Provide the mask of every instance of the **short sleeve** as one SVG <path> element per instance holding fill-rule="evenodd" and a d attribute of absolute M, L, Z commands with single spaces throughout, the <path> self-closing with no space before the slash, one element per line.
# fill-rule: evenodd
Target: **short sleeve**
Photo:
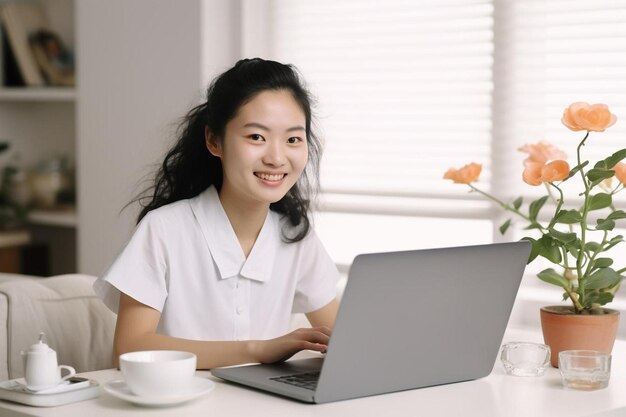
<path fill-rule="evenodd" d="M 129 242 L 104 275 L 96 280 L 93 287 L 95 292 L 112 311 L 117 313 L 119 306 L 119 297 L 121 291 L 138 301 L 157 310 L 162 311 L 167 295 L 166 274 L 167 270 L 165 245 L 166 239 L 158 213 L 149 212 L 139 224 Z"/>
<path fill-rule="evenodd" d="M 301 273 L 298 278 L 292 311 L 294 313 L 308 313 L 320 309 L 337 297 L 337 283 L 339 279 L 339 273 L 335 264 L 328 254 L 314 231 L 310 231 L 306 238 L 301 241 L 302 249 L 300 252 L 301 262 L 299 270 Z"/>

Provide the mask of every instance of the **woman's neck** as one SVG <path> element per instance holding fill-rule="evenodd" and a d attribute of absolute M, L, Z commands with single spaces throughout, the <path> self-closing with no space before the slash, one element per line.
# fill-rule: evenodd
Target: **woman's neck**
<path fill-rule="evenodd" d="M 231 198 L 228 193 L 224 193 L 220 192 L 219 195 L 221 204 L 227 216 L 236 235 L 245 256 L 247 258 L 253 247 L 266 219 L 269 208 L 269 204 L 259 202 L 247 201 Z"/>

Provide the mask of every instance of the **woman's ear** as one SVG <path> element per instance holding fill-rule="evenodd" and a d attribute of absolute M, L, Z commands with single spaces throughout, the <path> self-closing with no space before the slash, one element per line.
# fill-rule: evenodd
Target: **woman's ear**
<path fill-rule="evenodd" d="M 209 152 L 216 157 L 221 158 L 222 156 L 221 144 L 218 139 L 208 128 L 208 126 L 205 126 L 205 140 L 206 146 Z"/>

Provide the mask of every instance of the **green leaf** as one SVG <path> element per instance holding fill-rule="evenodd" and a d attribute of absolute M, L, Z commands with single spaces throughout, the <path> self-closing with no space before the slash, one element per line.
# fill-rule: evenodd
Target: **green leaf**
<path fill-rule="evenodd" d="M 606 292 L 597 292 L 595 291 L 587 294 L 585 300 L 587 305 L 595 304 L 604 305 L 612 301 L 614 297 L 612 293 Z"/>
<path fill-rule="evenodd" d="M 539 242 L 541 243 L 540 250 L 540 255 L 547 259 L 553 263 L 560 263 L 562 260 L 560 246 L 555 239 L 548 235 L 543 235 Z"/>
<path fill-rule="evenodd" d="M 529 217 L 533 223 L 534 222 L 535 222 L 539 213 L 539 212 L 547 200 L 548 196 L 544 196 L 532 202 L 529 207 Z"/>
<path fill-rule="evenodd" d="M 610 214 L 609 215 L 607 218 L 613 220 L 622 219 L 626 218 L 626 212 L 625 212 L 622 210 L 616 210 Z"/>
<path fill-rule="evenodd" d="M 608 207 L 612 204 L 612 195 L 605 193 L 599 193 L 592 196 L 589 203 L 589 210 L 595 210 L 602 209 Z"/>
<path fill-rule="evenodd" d="M 596 168 L 589 170 L 586 175 L 589 180 L 595 183 L 598 183 L 607 178 L 611 178 L 614 174 L 614 171 L 610 169 Z"/>
<path fill-rule="evenodd" d="M 572 246 L 570 246 L 567 248 L 569 253 L 575 258 L 578 258 L 580 242 L 581 241 L 577 240 L 577 245 L 576 247 Z"/>
<path fill-rule="evenodd" d="M 523 202 L 523 198 L 521 197 L 519 197 L 512 202 L 513 206 L 517 211 L 520 208 Z"/>
<path fill-rule="evenodd" d="M 614 220 L 606 219 L 597 219 L 597 224 L 595 228 L 597 230 L 604 230 L 608 231 L 613 230 L 615 226 L 615 222 Z"/>
<path fill-rule="evenodd" d="M 510 227 L 511 223 L 511 219 L 508 219 L 506 222 L 501 225 L 499 229 L 501 234 L 504 235 L 509 227 Z"/>
<path fill-rule="evenodd" d="M 535 239 L 530 237 L 524 237 L 520 240 L 525 240 L 530 242 L 531 244 L 531 249 L 528 260 L 527 259 L 527 264 L 531 263 L 539 254 L 541 249 L 541 243 Z"/>
<path fill-rule="evenodd" d="M 618 244 L 625 241 L 622 235 L 617 235 L 609 241 L 607 245 L 604 249 L 605 251 L 608 250 Z"/>
<path fill-rule="evenodd" d="M 613 154 L 609 157 L 604 160 L 605 166 L 607 168 L 612 168 L 619 162 L 625 158 L 626 158 L 626 148 L 618 151 Z"/>
<path fill-rule="evenodd" d="M 561 242 L 567 245 L 573 242 L 577 239 L 577 237 L 576 233 L 567 233 L 561 232 L 555 229 L 549 229 L 549 233 L 552 237 Z"/>
<path fill-rule="evenodd" d="M 615 285 L 620 282 L 622 278 L 621 275 L 611 268 L 602 268 L 592 274 L 583 280 L 585 284 L 581 283 L 585 289 L 598 289 L 609 288 Z"/>
<path fill-rule="evenodd" d="M 568 280 L 551 268 L 549 268 L 544 270 L 537 274 L 538 277 L 545 282 L 555 285 L 559 286 L 566 289 L 569 288 L 569 284 Z"/>
<path fill-rule="evenodd" d="M 596 242 L 587 242 L 584 248 L 585 252 L 597 252 L 600 248 L 600 244 Z"/>
<path fill-rule="evenodd" d="M 555 223 L 572 224 L 581 222 L 582 218 L 581 213 L 577 210 L 572 210 L 560 210 L 555 219 Z"/>
<path fill-rule="evenodd" d="M 610 258 L 599 258 L 594 261 L 594 267 L 597 268 L 606 268 L 612 265 L 613 264 L 613 260 Z"/>
<path fill-rule="evenodd" d="M 586 161 L 578 165 L 571 169 L 569 174 L 566 180 L 572 177 L 582 169 L 589 164 L 589 161 Z"/>

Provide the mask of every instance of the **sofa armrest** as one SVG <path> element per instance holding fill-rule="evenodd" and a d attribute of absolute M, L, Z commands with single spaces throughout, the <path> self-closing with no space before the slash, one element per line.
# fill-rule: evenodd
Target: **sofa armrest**
<path fill-rule="evenodd" d="M 0 356 L 0 380 L 19 378 L 23 376 L 23 366 L 21 352 L 37 341 L 40 332 L 45 332 L 45 342 L 57 352 L 59 364 L 71 365 L 79 372 L 89 371 L 111 367 L 112 345 L 115 323 L 115 316 L 93 293 L 92 287 L 95 277 L 77 274 L 71 274 L 47 278 L 39 278 L 24 276 L 13 276 L 8 279 L 0 278 Z"/>

